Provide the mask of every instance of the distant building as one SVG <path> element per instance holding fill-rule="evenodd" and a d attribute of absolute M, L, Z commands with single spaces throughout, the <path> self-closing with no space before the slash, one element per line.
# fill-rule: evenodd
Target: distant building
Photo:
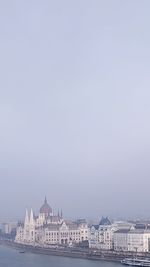
<path fill-rule="evenodd" d="M 88 240 L 88 227 L 86 222 L 82 220 L 75 222 L 68 222 L 64 220 L 62 216 L 62 211 L 61 214 L 54 215 L 51 208 L 47 202 L 46 197 L 44 203 L 40 209 L 40 212 L 38 216 L 34 216 L 32 209 L 29 217 L 27 209 L 25 219 L 23 224 L 18 225 L 16 237 L 14 242 L 33 245 L 47 246 L 50 245 L 71 245 L 75 243 L 78 243 L 83 241 Z"/>
<path fill-rule="evenodd" d="M 17 227 L 17 223 L 15 222 L 9 222 L 7 223 L 3 223 L 2 230 L 3 233 L 6 234 L 10 234 L 14 231 L 15 231 Z"/>
<path fill-rule="evenodd" d="M 112 224 L 119 230 L 122 230 L 120 229 L 126 230 L 124 229 L 129 230 L 134 227 L 135 227 L 135 224 L 131 222 L 121 221 L 116 221 Z"/>
<path fill-rule="evenodd" d="M 133 228 L 133 226 L 130 230 L 126 229 L 119 230 L 114 233 L 114 250 L 117 251 L 123 251 L 140 252 L 149 252 L 150 250 L 150 230 L 136 229 Z"/>
<path fill-rule="evenodd" d="M 114 226 L 108 218 L 109 217 L 104 218 L 103 216 L 99 224 L 97 225 L 92 225 L 90 229 L 89 246 L 90 248 L 94 248 L 104 250 L 112 250 L 113 248 L 113 237 L 114 233 L 117 229 L 116 226 Z"/>

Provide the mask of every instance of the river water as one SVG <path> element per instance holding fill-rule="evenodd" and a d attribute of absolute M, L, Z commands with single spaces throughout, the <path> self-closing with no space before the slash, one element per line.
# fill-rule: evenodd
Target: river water
<path fill-rule="evenodd" d="M 0 246 L 0 267 L 119 267 L 123 266 L 119 263 L 110 262 L 98 261 L 94 261 L 82 259 L 78 259 L 61 257 L 52 256 L 28 253 L 22 253 L 24 254 L 19 253 L 19 251 L 8 247 Z"/>

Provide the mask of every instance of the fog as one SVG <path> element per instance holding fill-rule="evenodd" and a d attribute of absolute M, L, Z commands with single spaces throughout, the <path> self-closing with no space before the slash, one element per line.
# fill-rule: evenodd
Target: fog
<path fill-rule="evenodd" d="M 0 220 L 23 218 L 26 207 L 33 208 L 37 213 L 44 200 L 45 194 L 55 213 L 62 208 L 64 217 L 69 218 L 99 218 L 103 215 L 107 215 L 113 218 L 150 218 L 150 113 L 150 36 L 149 32 L 150 18 L 149 13 L 150 5 L 149 1 L 134 0 L 130 1 L 110 0 L 55 0 L 28 0 L 0 1 L 0 132 Z"/>

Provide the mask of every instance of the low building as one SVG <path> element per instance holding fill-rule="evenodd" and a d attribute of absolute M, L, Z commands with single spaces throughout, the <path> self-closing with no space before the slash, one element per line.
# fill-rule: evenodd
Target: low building
<path fill-rule="evenodd" d="M 15 222 L 10 222 L 6 223 L 3 223 L 2 232 L 5 234 L 10 234 L 14 231 L 15 231 L 17 227 L 17 223 Z"/>
<path fill-rule="evenodd" d="M 134 227 L 135 227 L 135 224 L 131 222 L 123 221 L 114 221 L 113 225 L 119 230 L 123 230 L 121 229 L 125 230 L 129 230 Z"/>
<path fill-rule="evenodd" d="M 130 230 L 125 229 L 119 230 L 114 233 L 114 250 L 117 251 L 121 251 L 140 252 L 149 252 L 150 250 L 150 230 L 144 230 L 131 228 Z"/>

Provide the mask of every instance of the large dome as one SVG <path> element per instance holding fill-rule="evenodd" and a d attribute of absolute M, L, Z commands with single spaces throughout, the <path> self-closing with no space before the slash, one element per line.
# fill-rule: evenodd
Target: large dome
<path fill-rule="evenodd" d="M 44 203 L 40 209 L 40 213 L 42 213 L 46 215 L 50 215 L 52 213 L 52 209 L 47 202 L 46 196 L 45 199 Z"/>

